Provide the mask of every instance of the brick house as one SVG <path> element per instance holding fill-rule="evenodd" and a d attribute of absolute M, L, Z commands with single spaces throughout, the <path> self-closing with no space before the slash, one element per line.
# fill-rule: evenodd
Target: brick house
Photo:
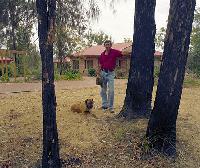
<path fill-rule="evenodd" d="M 92 68 L 97 69 L 98 65 L 98 59 L 100 55 L 105 49 L 103 45 L 96 45 L 98 46 L 93 46 L 85 49 L 79 52 L 72 55 L 71 58 L 72 69 L 75 70 L 77 70 L 84 75 L 88 75 L 88 69 Z M 112 48 L 115 49 L 122 51 L 125 50 L 128 54 L 127 55 L 123 55 L 121 58 L 117 59 L 116 66 L 116 75 L 119 76 L 125 76 L 128 74 L 130 63 L 130 57 L 132 49 L 132 43 L 116 43 L 112 45 Z M 158 51 L 156 51 L 154 55 L 155 55 L 155 65 L 160 65 L 160 61 L 162 57 L 162 53 Z"/>

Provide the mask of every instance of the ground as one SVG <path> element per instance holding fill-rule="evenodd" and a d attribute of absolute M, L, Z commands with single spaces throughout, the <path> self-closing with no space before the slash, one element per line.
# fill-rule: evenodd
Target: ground
<path fill-rule="evenodd" d="M 130 122 L 121 120 L 117 120 L 114 116 L 119 112 L 123 104 L 126 88 L 127 79 L 116 80 L 115 87 L 115 113 L 103 112 L 98 109 L 101 102 L 99 94 L 99 86 L 95 86 L 95 78 L 85 78 L 81 81 L 62 81 L 56 82 L 57 112 L 57 123 L 59 135 L 60 151 L 63 167 L 103 168 L 129 168 L 133 167 L 150 168 L 157 168 L 161 167 L 166 168 L 176 167 L 191 168 L 200 168 L 200 110 L 200 87 L 184 87 L 177 123 L 177 146 L 178 156 L 176 160 L 170 160 L 160 155 L 151 158 L 141 154 L 140 143 L 146 143 L 141 139 L 144 137 L 148 120 L 135 120 Z M 24 84 L 19 83 L 15 84 L 0 84 L 0 125 L 1 129 L 0 144 L 0 166 L 10 163 L 14 168 L 39 167 L 41 159 L 42 149 L 42 116 L 41 93 L 41 83 L 32 83 Z M 86 115 L 74 113 L 70 111 L 70 105 L 77 101 L 82 101 L 88 98 L 94 98 L 95 106 L 91 115 Z M 154 98 L 156 89 L 154 88 Z"/>

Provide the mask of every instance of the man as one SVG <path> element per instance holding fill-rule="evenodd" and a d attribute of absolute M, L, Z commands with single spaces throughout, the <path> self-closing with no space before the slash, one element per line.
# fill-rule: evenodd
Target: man
<path fill-rule="evenodd" d="M 113 105 L 114 101 L 114 80 L 115 74 L 114 70 L 116 65 L 116 60 L 117 58 L 122 56 L 122 52 L 111 48 L 112 47 L 112 43 L 110 40 L 106 40 L 104 43 L 105 51 L 101 53 L 100 57 L 99 58 L 99 67 L 97 75 L 101 75 L 101 76 L 103 80 L 103 85 L 102 85 L 100 94 L 102 99 L 102 104 L 101 109 L 103 110 L 107 110 L 107 109 L 112 113 L 114 113 L 114 109 Z M 107 87 L 108 89 L 108 96 L 107 93 Z"/>

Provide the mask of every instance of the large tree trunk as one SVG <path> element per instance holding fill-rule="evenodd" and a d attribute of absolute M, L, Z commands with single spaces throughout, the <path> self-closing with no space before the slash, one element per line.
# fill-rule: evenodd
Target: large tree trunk
<path fill-rule="evenodd" d="M 158 86 L 155 103 L 148 125 L 146 136 L 148 137 L 153 147 L 163 153 L 169 156 L 176 156 L 176 121 L 181 97 L 183 80 L 184 80 L 185 67 L 187 59 L 189 46 L 190 42 L 190 36 L 192 28 L 192 24 L 194 15 L 195 4 L 196 0 L 170 0 L 170 9 L 169 13 L 167 30 L 164 47 L 163 61 L 161 65 L 161 68 L 159 77 Z"/>
<path fill-rule="evenodd" d="M 58 137 L 56 121 L 56 100 L 55 91 L 54 78 L 53 55 L 53 45 L 55 25 L 55 16 L 56 4 L 56 0 L 37 0 L 38 22 L 38 29 L 39 41 L 40 51 L 42 63 L 42 93 L 43 115 L 43 148 L 42 167 L 47 168 L 56 168 L 61 167 L 60 163 L 59 150 Z"/>
<path fill-rule="evenodd" d="M 149 116 L 151 109 L 151 105 L 152 93 L 154 81 L 153 73 L 154 69 L 154 57 L 155 47 L 154 40 L 156 29 L 154 16 L 155 10 L 156 0 L 135 0 L 135 7 L 134 30 L 133 43 L 131 59 L 128 82 L 126 92 L 126 96 L 124 101 L 124 105 L 121 111 L 117 117 L 124 117 L 128 119 L 137 118 L 143 118 Z"/>

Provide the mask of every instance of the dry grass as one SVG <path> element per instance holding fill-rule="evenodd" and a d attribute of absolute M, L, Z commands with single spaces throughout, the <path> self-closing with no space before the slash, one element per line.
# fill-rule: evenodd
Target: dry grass
<path fill-rule="evenodd" d="M 157 156 L 153 158 L 141 158 L 141 151 L 138 147 L 140 140 L 145 134 L 147 124 L 147 120 L 143 120 L 128 122 L 113 119 L 114 114 L 104 113 L 97 108 L 100 106 L 99 87 L 85 89 L 61 90 L 56 93 L 57 97 L 57 122 L 59 134 L 60 152 L 63 163 L 69 167 L 75 167 L 98 168 L 121 167 L 126 168 L 133 167 L 150 168 L 155 167 L 172 168 L 170 167 L 196 168 L 200 167 L 200 114 L 200 88 L 185 88 L 183 92 L 177 125 L 178 149 L 179 155 L 175 162 L 162 156 Z M 20 168 L 25 167 L 38 167 L 41 158 L 42 148 L 42 117 L 41 94 L 38 92 L 26 93 L 7 95 L 1 95 L 0 102 L 0 111 L 1 115 L 0 122 L 1 132 L 0 141 L 0 162 L 11 162 L 12 167 Z M 92 113 L 96 116 L 73 113 L 70 110 L 70 106 L 73 102 L 86 99 L 91 97 L 95 99 L 95 108 Z M 115 102 L 116 112 L 120 111 L 124 99 L 126 85 L 116 86 L 116 95 Z"/>

